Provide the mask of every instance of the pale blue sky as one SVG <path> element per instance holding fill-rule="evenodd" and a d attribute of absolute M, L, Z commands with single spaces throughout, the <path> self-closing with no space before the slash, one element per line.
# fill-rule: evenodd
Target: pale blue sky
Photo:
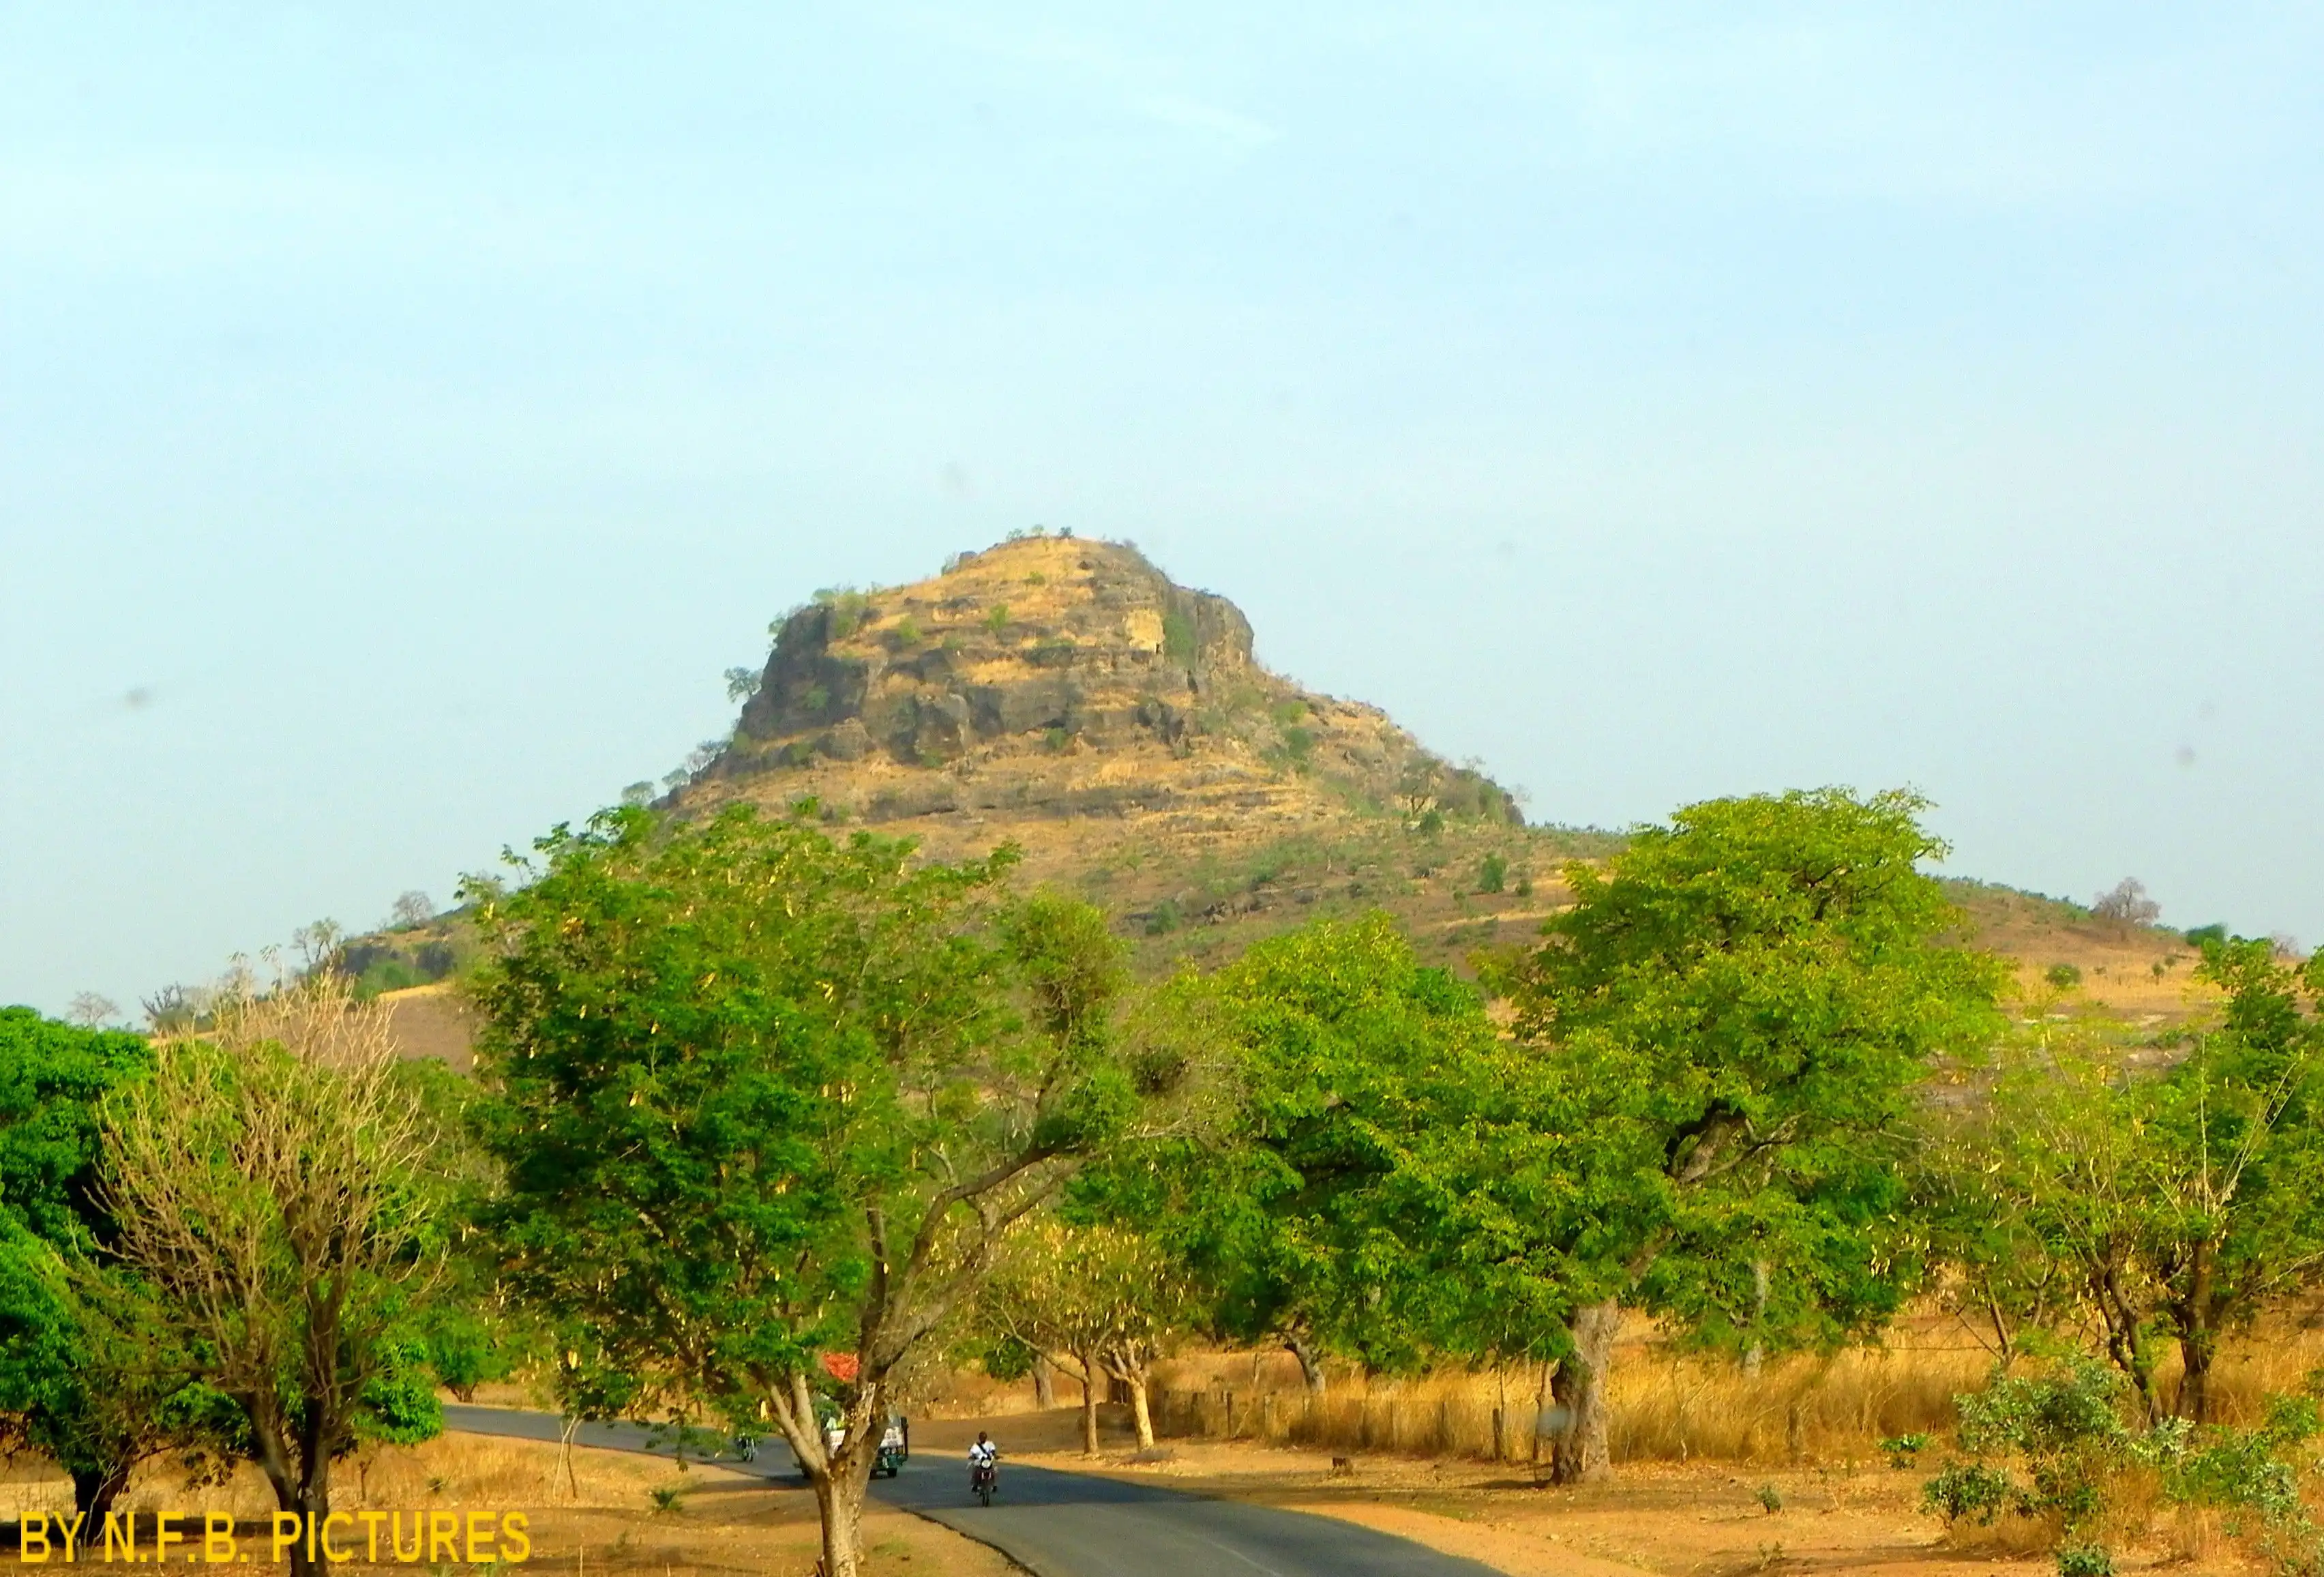
<path fill-rule="evenodd" d="M 660 771 L 731 718 L 719 672 L 761 651 L 766 621 L 822 584 L 911 579 L 1020 525 L 1135 539 L 1178 578 L 1237 598 L 1273 665 L 1314 687 L 1383 704 L 1434 746 L 1528 788 L 1536 818 L 1619 825 L 1715 793 L 1837 781 L 1924 788 L 1965 872 L 2082 897 L 2135 872 L 2175 919 L 2324 938 L 2322 776 L 2324 10 L 2297 5 L 1158 5 L 1142 9 L 584 5 L 0 5 L 0 1001 L 135 996 L 328 914 L 355 926 Z"/>

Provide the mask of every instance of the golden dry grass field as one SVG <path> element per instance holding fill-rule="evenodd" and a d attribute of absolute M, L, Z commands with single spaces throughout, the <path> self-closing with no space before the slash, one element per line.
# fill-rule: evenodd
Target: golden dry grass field
<path fill-rule="evenodd" d="M 805 1489 L 716 1468 L 688 1466 L 632 1453 L 576 1448 L 566 1458 L 553 1443 L 447 1434 L 413 1447 L 370 1447 L 345 1464 L 335 1483 L 334 1509 L 415 1512 L 524 1511 L 533 1548 L 527 1562 L 498 1568 L 567 1577 L 805 1577 L 815 1569 L 819 1546 L 814 1501 Z M 935 1524 L 873 1504 L 864 1522 L 868 1570 L 877 1577 L 1002 1577 L 1017 1569 L 991 1552 Z M 256 1573 L 274 1569 L 264 1558 L 272 1497 L 254 1469 L 246 1468 L 226 1486 L 197 1486 L 169 1462 L 155 1462 L 136 1476 L 121 1507 L 142 1515 L 215 1510 L 236 1516 L 239 1543 L 262 1556 L 241 1568 Z M 20 1459 L 0 1477 L 0 1517 L 70 1511 L 70 1484 L 45 1462 Z M 335 1569 L 354 1572 L 441 1570 L 437 1564 L 358 1560 Z M 364 1544 L 358 1526 L 349 1547 Z"/>

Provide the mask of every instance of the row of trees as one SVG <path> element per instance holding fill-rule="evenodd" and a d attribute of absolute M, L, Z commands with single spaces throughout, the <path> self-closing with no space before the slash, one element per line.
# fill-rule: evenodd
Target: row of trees
<path fill-rule="evenodd" d="M 1288 1345 L 1319 1383 L 1326 1354 L 1390 1370 L 1449 1360 L 1542 1362 L 1568 1423 L 1552 1443 L 1554 1476 L 1574 1481 L 1607 1471 L 1605 1384 L 1621 1309 L 1652 1308 L 1736 1347 L 1838 1341 L 1877 1326 L 1910 1288 L 1907 1180 L 1921 1077 L 1995 1039 L 1999 966 L 1944 942 L 1957 918 L 1920 864 L 1938 853 L 1910 797 L 1826 792 L 1709 803 L 1643 833 L 1605 870 L 1573 872 L 1577 903 L 1490 980 L 1515 1016 L 1498 1020 L 1481 991 L 1420 962 L 1386 918 L 1307 927 L 1219 971 L 1133 995 L 1102 916 L 1063 897 L 1006 892 L 1007 860 L 914 865 L 903 845 L 740 809 L 680 825 L 628 807 L 543 840 L 523 881 L 475 895 L 491 959 L 478 979 L 488 1148 L 503 1174 L 484 1220 L 514 1290 L 554 1323 L 567 1405 L 583 1411 L 706 1410 L 771 1422 L 805 1464 L 822 1507 L 829 1570 L 854 1571 L 855 1524 L 880 1425 L 899 1390 L 965 1317 L 996 1355 L 1004 1346 L 1143 1393 L 1146 1370 L 1172 1329 Z M 840 1445 L 827 1447 L 816 1414 L 825 1396 L 844 1407 Z"/>
<path fill-rule="evenodd" d="M 1605 867 L 1569 872 L 1576 902 L 1475 987 L 1424 964 L 1385 917 L 1309 926 L 1214 972 L 1133 991 L 1103 916 L 1057 894 L 1010 892 L 1010 859 L 918 862 L 906 844 L 739 808 L 686 822 L 629 806 L 541 839 L 519 880 L 466 893 L 485 951 L 470 987 L 484 1020 L 475 1086 L 392 1063 L 381 1021 L 318 973 L 272 994 L 244 993 L 199 1037 L 165 1045 L 9 1019 L 73 1068 L 0 1115 L 0 1142 L 66 1146 L 25 1171 L 0 1148 L 0 1406 L 75 1470 L 109 1475 L 163 1438 L 261 1462 L 286 1510 L 326 1511 L 331 1463 L 364 1438 L 432 1428 L 432 1381 L 477 1372 L 476 1307 L 519 1310 L 567 1413 L 772 1425 L 814 1483 L 833 1577 L 858 1571 L 858 1518 L 881 1425 L 918 1369 L 972 1345 L 997 1372 L 1048 1360 L 1084 1379 L 1086 1427 L 1105 1378 L 1124 1382 L 1145 1438 L 1147 1373 L 1176 1333 L 1289 1348 L 1318 1388 L 1331 1357 L 1391 1372 L 1445 1362 L 1539 1364 L 1554 1406 L 1549 1471 L 1570 1482 L 1608 1472 L 1606 1388 L 1622 1311 L 1646 1310 L 1736 1358 L 1867 1336 L 1919 1289 L 1949 1286 L 2007 1343 L 2088 1310 L 2150 1404 L 2156 1331 L 2176 1334 L 2190 1378 L 2177 1399 L 2200 1417 L 2219 1337 L 2310 1266 L 2316 977 L 2247 945 L 2214 946 L 2204 966 L 2230 995 L 2227 1017 L 2163 1076 L 2134 1080 L 2038 1044 L 1989 1072 L 1986 1055 L 2010 1041 L 1997 962 L 1951 944 L 1958 919 L 1922 866 L 1941 853 L 1911 796 L 1826 792 L 1709 802 L 1640 833 Z M 1977 1098 L 1932 1103 L 1941 1070 Z"/>
<path fill-rule="evenodd" d="M 173 1450 L 210 1478 L 245 1460 L 260 1466 L 281 1509 L 313 1517 L 328 1511 L 331 1466 L 367 1440 L 410 1442 L 436 1433 L 441 1417 L 427 1354 L 425 1296 L 447 1263 L 443 1233 L 455 1185 L 440 1169 L 455 1101 L 441 1069 L 399 1063 L 381 1010 L 354 1001 L 340 976 L 329 972 L 262 994 L 246 980 L 218 996 L 202 1039 L 155 1047 L 135 1035 L 56 1025 L 22 1009 L 0 1010 L 0 1416 L 13 1440 L 48 1452 L 73 1478 L 76 1515 L 96 1528 L 139 1462 Z"/>

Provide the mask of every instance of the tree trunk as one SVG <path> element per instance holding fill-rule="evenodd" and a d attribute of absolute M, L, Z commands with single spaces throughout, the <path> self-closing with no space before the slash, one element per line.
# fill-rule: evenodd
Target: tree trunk
<path fill-rule="evenodd" d="M 2109 1356 L 2130 1380 L 2141 1406 L 2143 1421 L 2151 1425 L 2162 1416 L 2153 1381 L 2156 1360 L 2145 1340 L 2145 1322 L 2140 1310 L 2133 1305 L 2122 1288 L 2119 1267 L 2106 1264 L 2091 1271 L 2091 1286 L 2104 1323 Z"/>
<path fill-rule="evenodd" d="M 330 1513 L 330 1456 L 327 1450 L 316 1449 L 309 1461 L 302 1462 L 298 1509 L 301 1519 L 301 1538 L 290 1560 L 290 1577 L 316 1577 L 328 1571 L 328 1563 L 323 1558 L 318 1541 L 324 1520 Z"/>
<path fill-rule="evenodd" d="M 104 1520 L 129 1478 L 132 1464 L 124 1462 L 106 1469 L 77 1471 L 72 1473 L 75 1511 L 83 1517 L 85 1528 L 101 1529 Z"/>
<path fill-rule="evenodd" d="M 1055 1390 L 1055 1374 L 1053 1366 L 1044 1354 L 1035 1358 L 1030 1370 L 1038 1408 L 1053 1409 L 1056 1405 Z"/>
<path fill-rule="evenodd" d="M 1771 1288 L 1770 1267 L 1766 1258 L 1756 1258 L 1751 1265 L 1754 1293 L 1754 1314 L 1749 1342 L 1742 1355 L 1741 1366 L 1745 1376 L 1756 1378 L 1762 1372 L 1765 1358 L 1764 1327 Z"/>
<path fill-rule="evenodd" d="M 1620 1320 L 1619 1304 L 1609 1298 L 1580 1310 L 1573 1324 L 1574 1351 L 1559 1363 L 1553 1379 L 1553 1396 L 1562 1415 L 1552 1436 L 1552 1480 L 1563 1486 L 1603 1481 L 1611 1478 L 1606 1384 Z"/>
<path fill-rule="evenodd" d="M 2194 1245 L 2187 1294 L 2172 1309 L 2184 1368 L 2178 1399 L 2178 1415 L 2198 1425 L 2211 1423 L 2214 1406 L 2209 1381 L 2217 1348 L 2216 1249 L 2212 1243 L 2199 1241 Z"/>
<path fill-rule="evenodd" d="M 1320 1400 L 1326 1393 L 1327 1379 L 1320 1358 L 1302 1336 L 1296 1333 L 1284 1337 L 1284 1345 L 1298 1361 L 1305 1388 L 1311 1397 Z"/>
<path fill-rule="evenodd" d="M 822 1570 L 825 1577 L 859 1577 L 861 1555 L 861 1518 L 867 1475 L 849 1473 L 842 1470 L 844 1457 L 829 1471 L 815 1477 L 814 1484 L 822 1531 Z"/>
<path fill-rule="evenodd" d="M 1144 1369 L 1140 1367 L 1126 1374 L 1125 1379 L 1129 1388 L 1138 1443 L 1141 1450 L 1151 1449 L 1156 1443 L 1149 1407 L 1148 1381 Z"/>
<path fill-rule="evenodd" d="M 1101 1370 L 1094 1353 L 1084 1353 L 1078 1356 L 1082 1366 L 1082 1429 L 1084 1455 L 1096 1456 L 1100 1451 L 1097 1387 Z"/>

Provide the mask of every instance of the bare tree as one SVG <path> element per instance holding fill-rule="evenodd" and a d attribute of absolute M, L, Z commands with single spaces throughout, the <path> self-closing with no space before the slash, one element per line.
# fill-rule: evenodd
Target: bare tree
<path fill-rule="evenodd" d="M 392 922 L 399 927 L 412 927 L 426 924 L 437 912 L 435 904 L 426 892 L 413 889 L 403 893 L 395 899 L 392 908 Z"/>
<path fill-rule="evenodd" d="M 174 983 L 165 986 L 140 1000 L 150 1030 L 158 1035 L 176 1034 L 195 1028 L 209 1005 L 207 989 Z"/>
<path fill-rule="evenodd" d="M 68 1006 L 66 1013 L 67 1021 L 82 1028 L 96 1028 L 116 1021 L 120 1015 L 120 1009 L 112 1000 L 94 991 L 83 991 L 75 995 Z"/>
<path fill-rule="evenodd" d="M 252 1452 L 283 1509 L 314 1527 L 329 1511 L 331 1462 L 355 1446 L 355 1423 L 365 1386 L 388 1367 L 383 1338 L 401 1312 L 436 1274 L 424 1231 L 431 1212 L 425 1118 L 398 1079 L 386 1011 L 352 999 L 349 982 L 324 970 L 261 997 L 244 986 L 218 1001 L 214 1026 L 202 1038 L 163 1048 L 152 1078 L 124 1089 L 106 1110 L 107 1203 L 119 1224 L 118 1257 L 156 1288 L 162 1314 L 187 1345 L 206 1354 L 203 1378 L 237 1403 L 248 1420 Z M 295 1577 L 318 1569 L 300 1546 L 291 1556 Z"/>
<path fill-rule="evenodd" d="M 326 918 L 296 929 L 292 934 L 292 941 L 309 972 L 315 972 L 337 956 L 346 937 L 346 931 L 336 920 Z"/>
<path fill-rule="evenodd" d="M 743 667 L 735 667 L 725 669 L 724 678 L 729 700 L 744 702 L 753 697 L 761 687 L 762 676 L 761 670 Z"/>
<path fill-rule="evenodd" d="M 2163 912 L 2160 904 L 2149 898 L 2143 883 L 2135 878 L 2126 877 L 2112 889 L 2093 900 L 2090 912 L 2096 918 L 2125 926 L 2152 925 Z"/>

